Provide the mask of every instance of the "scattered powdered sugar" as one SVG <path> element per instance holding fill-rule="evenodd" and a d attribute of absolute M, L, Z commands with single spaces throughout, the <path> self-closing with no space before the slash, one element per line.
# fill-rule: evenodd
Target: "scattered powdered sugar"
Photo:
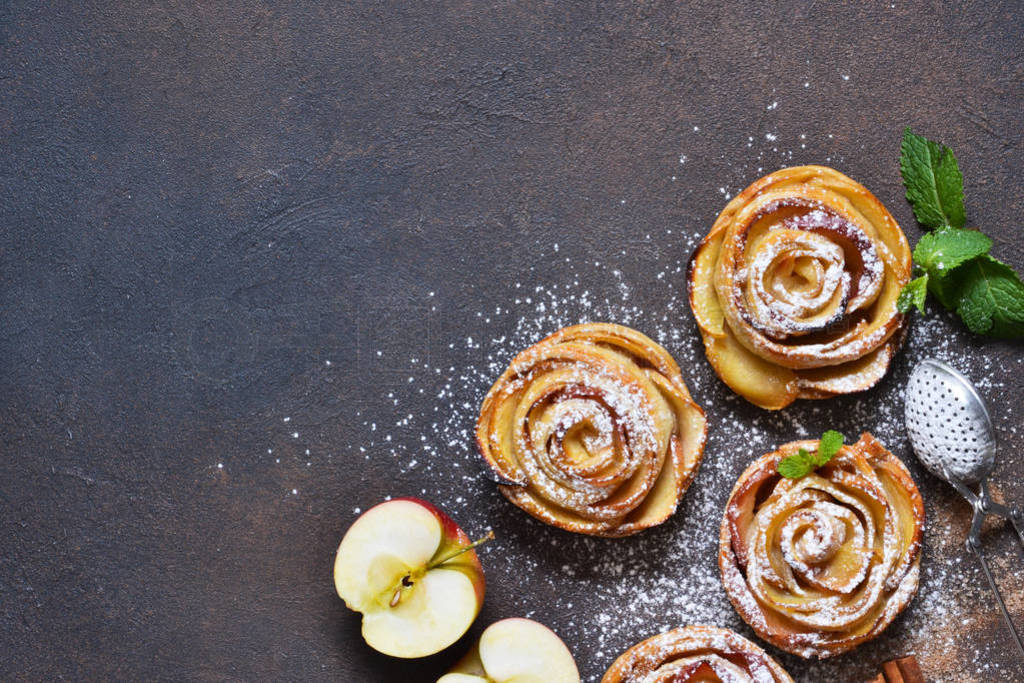
<path fill-rule="evenodd" d="M 705 624 L 734 629 L 774 655 L 799 680 L 862 680 L 876 674 L 883 661 L 912 652 L 918 656 L 929 680 L 1009 680 L 1019 673 L 996 667 L 988 653 L 1009 645 L 975 561 L 963 551 L 968 509 L 945 484 L 925 473 L 911 453 L 903 424 L 902 390 L 912 365 L 923 357 L 939 357 L 970 375 L 988 399 L 1000 436 L 1017 435 L 1017 407 L 996 401 L 1004 379 L 1022 371 L 1022 357 L 1010 368 L 996 366 L 950 315 L 932 310 L 928 318 L 915 317 L 906 345 L 879 386 L 863 394 L 821 402 L 803 401 L 777 413 L 756 409 L 727 389 L 711 371 L 686 299 L 686 260 L 708 227 L 696 223 L 666 230 L 662 237 L 676 256 L 639 279 L 568 244 L 540 246 L 532 259 L 546 264 L 542 285 L 509 284 L 507 304 L 477 311 L 469 335 L 448 342 L 445 363 L 417 357 L 388 359 L 391 368 L 408 367 L 407 394 L 397 389 L 371 411 L 351 408 L 362 433 L 333 457 L 340 462 L 383 460 L 394 465 L 397 481 L 420 481 L 420 491 L 396 490 L 393 495 L 418 495 L 444 508 L 472 537 L 493 526 L 499 538 L 480 550 L 488 582 L 488 594 L 516 613 L 483 612 L 481 620 L 526 615 L 553 627 L 574 652 L 585 680 L 595 681 L 621 652 L 648 636 L 683 625 Z M 680 366 L 689 389 L 708 417 L 709 437 L 700 469 L 674 516 L 663 525 L 624 539 L 604 539 L 568 533 L 537 522 L 499 496 L 492 474 L 476 451 L 475 424 L 484 395 L 518 353 L 552 332 L 574 323 L 610 321 L 636 328 L 667 348 Z M 719 526 L 724 505 L 739 474 L 757 457 L 792 439 L 813 438 L 829 427 L 841 430 L 852 442 L 861 431 L 869 431 L 906 462 L 924 494 L 927 516 L 920 589 L 907 610 L 878 639 L 834 660 L 810 663 L 768 647 L 741 621 L 725 595 L 717 564 Z M 302 424 L 299 406 L 286 405 L 277 422 Z M 379 500 L 344 501 L 353 517 Z M 444 316 L 446 302 L 432 291 L 424 303 Z M 336 466 L 317 457 L 318 444 L 311 444 L 313 466 Z M 987 640 L 962 638 L 970 630 L 997 635 Z M 1019 468 L 1021 454 L 1008 454 Z M 634 258 L 623 249 L 622 261 Z"/>
<path fill-rule="evenodd" d="M 595 681 L 620 652 L 649 635 L 686 624 L 719 625 L 753 637 L 726 599 L 717 565 L 718 528 L 725 501 L 741 470 L 757 456 L 790 439 L 811 437 L 834 426 L 853 438 L 860 430 L 871 431 L 907 462 L 920 484 L 926 477 L 906 446 L 900 393 L 912 361 L 933 353 L 968 372 L 963 339 L 945 315 L 916 320 L 905 350 L 883 385 L 865 395 L 826 402 L 803 402 L 776 414 L 754 409 L 723 387 L 709 370 L 685 297 L 685 263 L 680 259 L 644 286 L 658 289 L 666 304 L 654 312 L 632 303 L 624 277 L 599 263 L 586 264 L 594 278 L 608 277 L 624 286 L 602 297 L 588 289 L 568 261 L 565 281 L 556 287 L 534 289 L 509 306 L 481 312 L 479 328 L 461 343 L 468 352 L 465 365 L 434 369 L 420 361 L 423 377 L 436 381 L 425 389 L 436 397 L 436 409 L 425 413 L 405 413 L 401 396 L 393 396 L 394 415 L 363 416 L 364 438 L 356 449 L 362 457 L 391 459 L 405 471 L 415 468 L 433 475 L 438 487 L 419 492 L 449 512 L 473 534 L 482 523 L 495 526 L 500 539 L 481 551 L 491 589 L 520 604 L 522 614 L 552 625 L 573 649 L 587 678 Z M 681 366 L 692 394 L 708 415 L 710 436 L 701 469 L 670 522 L 626 540 L 596 539 L 544 527 L 501 499 L 474 442 L 475 421 L 483 396 L 517 353 L 560 327 L 584 321 L 611 321 L 635 327 L 666 346 Z M 876 643 L 862 646 L 864 673 L 896 652 L 915 652 L 934 680 L 951 680 L 986 665 L 981 645 L 973 661 L 948 661 L 969 606 L 981 579 L 973 562 L 960 551 L 965 527 L 942 526 L 935 514 L 936 499 L 925 493 L 929 519 L 920 591 L 905 614 Z M 807 663 L 769 648 L 798 679 L 834 680 L 840 671 L 848 671 L 856 654 L 825 662 Z M 974 377 L 983 390 L 998 389 L 1001 372 L 980 359 L 986 374 Z M 692 236 L 682 249 L 688 254 L 697 241 Z M 996 408 L 995 420 L 1014 424 Z M 944 486 L 931 478 L 928 490 Z M 396 425 L 383 430 L 377 423 Z"/>

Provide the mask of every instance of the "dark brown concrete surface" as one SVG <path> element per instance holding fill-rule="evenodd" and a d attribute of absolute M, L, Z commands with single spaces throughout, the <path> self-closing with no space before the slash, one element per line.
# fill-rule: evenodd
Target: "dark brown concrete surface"
<path fill-rule="evenodd" d="M 968 216 L 993 236 L 999 257 L 1024 269 L 1021 131 L 1024 27 L 1020 2 L 771 3 L 575 2 L 3 2 L 0 16 L 0 678 L 23 680 L 433 680 L 470 642 L 422 662 L 400 662 L 374 654 L 358 639 L 358 619 L 335 597 L 329 575 L 334 549 L 354 513 L 387 496 L 441 490 L 453 481 L 443 462 L 408 471 L 358 453 L 370 420 L 388 424 L 432 409 L 438 382 L 407 363 L 426 343 L 437 367 L 480 366 L 473 351 L 447 343 L 480 333 L 476 312 L 508 305 L 516 282 L 551 288 L 565 279 L 555 268 L 530 268 L 540 247 L 557 241 L 595 297 L 614 295 L 617 285 L 588 261 L 615 262 L 633 287 L 632 303 L 661 317 L 670 302 L 645 285 L 660 267 L 688 257 L 665 226 L 694 243 L 731 193 L 757 178 L 756 167 L 830 162 L 874 190 L 915 240 L 921 235 L 902 196 L 896 160 L 900 131 L 908 124 L 956 149 L 968 186 Z M 574 540 L 528 520 L 485 485 L 459 510 L 471 533 L 489 524 L 498 532 L 484 613 L 470 632 L 527 607 L 562 634 L 587 633 L 590 603 L 584 582 L 559 585 L 575 612 L 545 611 L 549 578 L 506 570 L 539 539 L 553 564 L 584 567 L 609 545 Z M 997 477 L 1006 496 L 1024 501 L 1021 346 L 972 338 L 952 317 L 932 312 L 975 376 L 989 378 L 1002 447 Z M 973 621 L 949 656 L 922 663 L 934 680 L 1024 680 L 989 598 L 969 572 L 970 598 L 949 603 Z M 887 658 L 921 646 L 899 620 L 883 639 L 821 669 L 781 657 L 800 680 L 864 680 Z M 742 459 L 715 421 L 754 420 L 761 412 L 734 401 L 702 361 L 688 368 L 697 401 L 708 408 L 712 434 L 706 457 Z M 912 462 L 915 477 L 958 554 L 968 507 Z M 596 680 L 619 650 L 663 627 L 660 618 L 645 632 L 612 633 L 603 650 L 582 635 L 570 641 L 586 680 Z M 854 400 L 795 405 L 786 413 L 813 431 L 844 424 Z M 395 311 L 420 306 L 434 292 L 428 339 L 416 318 L 377 326 Z M 696 354 L 697 332 L 687 309 L 678 308 L 679 325 L 690 336 L 668 350 Z M 682 523 L 674 518 L 664 530 L 615 543 L 640 553 Z M 638 261 L 618 254 L 641 233 L 652 233 Z M 385 369 L 370 361 L 379 347 L 402 363 Z M 712 562 L 707 538 L 694 546 L 693 562 Z M 911 458 L 901 433 L 884 435 L 902 456 Z M 1006 554 L 1013 550 L 996 528 L 991 542 Z M 1019 583 L 1010 601 L 1024 622 Z M 907 358 L 885 382 L 906 379 Z M 979 656 L 996 668 L 972 676 Z M 426 393 L 403 388 L 412 373 Z M 507 315 L 486 333 L 515 325 Z M 402 408 L 383 397 L 400 391 Z M 413 449 L 422 435 L 402 433 Z M 962 615 L 944 616 L 954 631 Z"/>

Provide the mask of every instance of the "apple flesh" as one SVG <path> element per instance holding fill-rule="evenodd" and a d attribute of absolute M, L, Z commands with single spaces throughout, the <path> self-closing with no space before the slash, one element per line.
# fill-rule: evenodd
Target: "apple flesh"
<path fill-rule="evenodd" d="M 538 622 L 524 618 L 509 618 L 497 622 L 485 629 L 477 643 L 469 653 L 452 668 L 450 672 L 438 679 L 437 683 L 580 683 L 579 673 L 571 653 L 562 640 L 551 630 Z"/>
<path fill-rule="evenodd" d="M 362 614 L 362 637 L 372 648 L 387 655 L 404 658 L 424 657 L 441 651 L 459 639 L 469 628 L 479 611 L 483 600 L 485 583 L 482 569 L 473 544 L 454 521 L 430 503 L 414 498 L 399 498 L 379 504 L 363 513 L 347 531 L 338 549 L 334 566 L 334 579 L 337 592 L 349 608 Z"/>

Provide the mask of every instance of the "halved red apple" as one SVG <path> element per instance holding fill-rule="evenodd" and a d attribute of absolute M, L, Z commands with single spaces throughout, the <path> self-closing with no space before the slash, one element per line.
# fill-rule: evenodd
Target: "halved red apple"
<path fill-rule="evenodd" d="M 497 622 L 485 629 L 476 645 L 446 674 L 439 679 L 436 683 L 580 683 L 579 673 L 571 653 L 562 640 L 551 630 L 538 622 L 524 618 L 509 618 Z"/>
<path fill-rule="evenodd" d="M 334 579 L 337 592 L 349 608 L 363 615 L 362 636 L 373 649 L 390 656 L 406 658 L 424 657 L 441 651 L 456 641 L 466 632 L 478 613 L 483 601 L 485 584 L 482 568 L 474 548 L 480 541 L 473 544 L 452 519 L 430 503 L 414 498 L 399 498 L 379 504 L 363 513 L 347 531 L 338 549 L 334 567 Z"/>

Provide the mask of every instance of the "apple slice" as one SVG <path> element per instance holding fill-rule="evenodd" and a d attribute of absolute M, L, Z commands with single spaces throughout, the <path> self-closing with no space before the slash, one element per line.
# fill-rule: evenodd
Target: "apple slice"
<path fill-rule="evenodd" d="M 482 569 L 474 547 L 486 539 L 472 543 L 454 521 L 430 503 L 414 498 L 399 498 L 379 504 L 363 513 L 347 531 L 338 549 L 334 567 L 334 579 L 337 592 L 349 608 L 363 615 L 362 636 L 373 649 L 390 656 L 406 658 L 424 657 L 439 652 L 459 639 L 469 628 L 479 611 L 483 600 L 485 583 Z"/>
<path fill-rule="evenodd" d="M 438 679 L 437 683 L 580 683 L 580 677 L 572 655 L 562 640 L 551 630 L 538 622 L 524 618 L 510 618 L 496 622 L 483 631 L 478 642 L 469 653 L 452 668 L 450 672 Z"/>

